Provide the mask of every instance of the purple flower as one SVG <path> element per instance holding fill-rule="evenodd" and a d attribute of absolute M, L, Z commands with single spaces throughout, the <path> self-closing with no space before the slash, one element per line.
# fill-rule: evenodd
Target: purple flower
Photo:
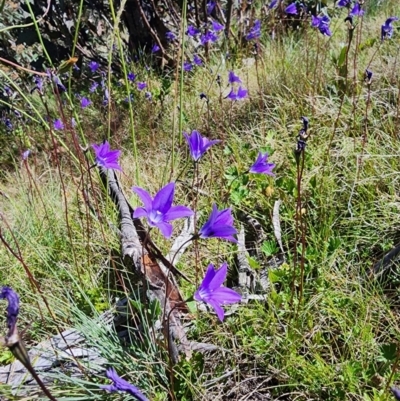
<path fill-rule="evenodd" d="M 186 71 L 191 71 L 193 69 L 193 65 L 190 62 L 186 61 L 185 60 L 183 68 L 185 72 Z"/>
<path fill-rule="evenodd" d="M 224 29 L 224 26 L 216 21 L 212 21 L 212 29 L 215 33 L 216 32 L 220 31 Z"/>
<path fill-rule="evenodd" d="M 198 29 L 195 27 L 191 25 L 189 25 L 187 29 L 186 33 L 188 36 L 193 37 L 200 33 L 199 29 Z"/>
<path fill-rule="evenodd" d="M 261 36 L 261 24 L 260 20 L 256 20 L 254 23 L 253 27 L 251 28 L 249 32 L 246 36 L 246 40 L 250 40 L 257 39 Z"/>
<path fill-rule="evenodd" d="M 145 82 L 137 82 L 137 87 L 139 91 L 140 89 L 140 91 L 147 87 L 147 83 Z"/>
<path fill-rule="evenodd" d="M 233 218 L 231 214 L 231 209 L 229 208 L 218 211 L 216 204 L 213 204 L 213 208 L 209 218 L 199 231 L 200 238 L 219 238 L 236 243 L 238 241 L 232 236 L 238 233 L 233 226 Z"/>
<path fill-rule="evenodd" d="M 91 102 L 88 98 L 84 97 L 82 97 L 80 103 L 82 109 L 86 108 L 87 107 L 91 104 Z"/>
<path fill-rule="evenodd" d="M 8 118 L 6 118 L 3 120 L 6 127 L 8 131 L 11 131 L 13 129 L 13 125 L 10 119 Z"/>
<path fill-rule="evenodd" d="M 230 84 L 234 84 L 236 81 L 236 83 L 240 83 L 242 82 L 240 78 L 236 75 L 235 75 L 233 71 L 229 71 L 228 77 L 228 81 Z"/>
<path fill-rule="evenodd" d="M 100 386 L 100 388 L 107 391 L 112 392 L 118 391 L 125 392 L 133 396 L 140 401 L 149 401 L 147 397 L 136 387 L 120 377 L 117 373 L 114 368 L 109 368 L 106 372 L 106 377 L 113 381 L 113 384 Z"/>
<path fill-rule="evenodd" d="M 93 82 L 89 89 L 90 94 L 91 93 L 93 93 L 98 89 L 96 88 L 100 85 L 99 84 L 98 82 Z"/>
<path fill-rule="evenodd" d="M 74 129 L 75 128 L 77 124 L 75 118 L 72 117 L 71 120 L 71 125 Z"/>
<path fill-rule="evenodd" d="M 133 187 L 132 189 L 140 198 L 144 205 L 144 207 L 138 207 L 133 214 L 133 218 L 146 217 L 150 226 L 159 228 L 162 234 L 167 238 L 171 237 L 172 233 L 172 226 L 169 221 L 193 215 L 193 211 L 189 208 L 185 206 L 172 206 L 173 199 L 174 197 L 175 183 L 172 182 L 164 186 L 155 196 L 153 200 L 150 194 L 145 190 L 139 187 Z"/>
<path fill-rule="evenodd" d="M 272 9 L 276 7 L 278 3 L 278 0 L 274 0 L 270 3 L 269 8 L 270 9 Z"/>
<path fill-rule="evenodd" d="M 159 51 L 160 49 L 160 47 L 156 44 L 154 44 L 151 50 L 152 53 L 155 53 Z"/>
<path fill-rule="evenodd" d="M 230 288 L 222 287 L 227 275 L 227 264 L 223 263 L 217 271 L 213 264 L 209 264 L 204 278 L 200 286 L 194 294 L 194 299 L 199 302 L 204 302 L 211 306 L 215 311 L 221 322 L 224 318 L 224 311 L 220 305 L 241 302 L 242 296 Z"/>
<path fill-rule="evenodd" d="M 39 77 L 35 77 L 34 80 L 34 84 L 35 82 L 36 87 L 41 94 L 43 91 L 43 79 Z"/>
<path fill-rule="evenodd" d="M 204 46 L 205 44 L 209 42 L 213 43 L 217 41 L 218 40 L 218 36 L 215 32 L 211 31 L 208 31 L 208 32 L 200 37 L 201 44 Z"/>
<path fill-rule="evenodd" d="M 364 15 L 364 11 L 359 3 L 360 2 L 356 2 L 356 3 L 353 8 L 349 14 L 349 16 L 358 16 L 360 17 Z"/>
<path fill-rule="evenodd" d="M 64 129 L 64 125 L 62 121 L 63 120 L 57 119 L 55 120 L 54 120 L 53 124 L 53 128 L 56 130 L 62 130 Z"/>
<path fill-rule="evenodd" d="M 393 387 L 390 388 L 391 391 L 396 400 L 400 400 L 400 389 L 397 388 L 393 386 Z"/>
<path fill-rule="evenodd" d="M 9 331 L 9 335 L 13 334 L 15 330 L 18 317 L 19 309 L 19 296 L 9 287 L 5 286 L 1 288 L 0 299 L 5 299 L 8 301 L 7 312 L 7 324 Z"/>
<path fill-rule="evenodd" d="M 393 33 L 393 27 L 392 23 L 395 21 L 397 21 L 400 19 L 397 17 L 389 17 L 381 27 L 381 38 L 382 42 L 384 39 L 389 39 L 392 37 Z"/>
<path fill-rule="evenodd" d="M 200 57 L 196 54 L 193 57 L 193 63 L 198 66 L 202 66 L 203 63 Z"/>
<path fill-rule="evenodd" d="M 332 34 L 329 28 L 329 26 L 330 20 L 328 16 L 319 17 L 317 16 L 312 16 L 312 26 L 318 28 L 318 29 L 323 35 L 327 36 L 331 36 Z"/>
<path fill-rule="evenodd" d="M 31 150 L 27 149 L 29 150 L 24 151 L 21 156 L 22 156 L 22 160 L 24 161 L 27 160 L 27 159 L 31 153 Z"/>
<path fill-rule="evenodd" d="M 101 144 L 93 144 L 91 145 L 95 152 L 95 160 L 97 165 L 103 167 L 107 169 L 113 169 L 122 171 L 122 169 L 118 163 L 118 159 L 120 155 L 121 151 L 119 150 L 111 150 L 110 145 L 108 141 L 105 141 Z"/>
<path fill-rule="evenodd" d="M 150 101 L 152 100 L 152 96 L 151 92 L 146 91 L 145 94 L 145 98 Z"/>
<path fill-rule="evenodd" d="M 227 98 L 233 101 L 242 100 L 246 98 L 248 94 L 248 93 L 247 89 L 246 89 L 241 86 L 240 86 L 237 91 L 237 93 L 236 94 L 233 88 L 232 88 L 230 92 L 227 96 L 226 98 Z"/>
<path fill-rule="evenodd" d="M 132 72 L 129 72 L 127 75 L 127 77 L 128 81 L 132 82 L 136 79 L 136 75 Z"/>
<path fill-rule="evenodd" d="M 95 73 L 98 69 L 100 67 L 99 63 L 98 63 L 95 61 L 91 61 L 88 66 L 92 73 Z"/>
<path fill-rule="evenodd" d="M 188 143 L 191 155 L 196 163 L 205 153 L 211 146 L 222 141 L 218 140 L 210 140 L 206 137 L 202 137 L 200 133 L 197 130 L 193 130 L 190 136 L 185 132 L 184 135 Z"/>
<path fill-rule="evenodd" d="M 216 5 L 216 2 L 212 1 L 208 2 L 207 3 L 207 15 L 210 15 L 213 11 Z"/>
<path fill-rule="evenodd" d="M 53 82 L 57 85 L 58 89 L 65 92 L 66 91 L 66 87 L 64 85 L 61 81 L 59 77 L 55 75 L 51 75 Z"/>
<path fill-rule="evenodd" d="M 371 70 L 367 69 L 365 71 L 365 78 L 368 83 L 371 83 L 372 78 L 373 74 L 373 72 Z"/>
<path fill-rule="evenodd" d="M 176 39 L 176 35 L 170 31 L 165 34 L 165 35 L 168 41 L 174 41 Z"/>
<path fill-rule="evenodd" d="M 248 93 L 247 89 L 246 89 L 241 86 L 239 86 L 236 97 L 236 100 L 242 100 L 246 98 L 248 94 Z"/>
<path fill-rule="evenodd" d="M 285 13 L 291 15 L 297 15 L 298 12 L 297 11 L 296 4 L 295 3 L 291 3 L 290 5 L 285 8 Z"/>
<path fill-rule="evenodd" d="M 349 7 L 351 2 L 351 0 L 339 0 L 338 4 L 337 2 L 337 7 Z"/>
<path fill-rule="evenodd" d="M 268 159 L 268 153 L 264 153 L 266 154 L 264 156 L 260 151 L 257 158 L 257 159 L 253 165 L 251 166 L 249 171 L 252 173 L 261 174 L 265 174 L 273 176 L 276 175 L 272 173 L 272 169 L 276 166 L 272 163 L 267 163 Z"/>

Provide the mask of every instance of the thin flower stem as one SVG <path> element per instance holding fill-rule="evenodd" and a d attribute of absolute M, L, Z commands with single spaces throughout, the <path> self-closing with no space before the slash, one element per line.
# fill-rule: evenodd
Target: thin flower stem
<path fill-rule="evenodd" d="M 357 174 L 356 181 L 358 181 L 360 172 L 362 167 L 363 157 L 367 140 L 368 132 L 368 110 L 370 105 L 371 99 L 371 85 L 372 84 L 368 83 L 368 89 L 367 100 L 365 109 L 364 122 L 364 131 L 362 137 L 362 145 L 361 152 L 359 160 L 360 165 Z"/>

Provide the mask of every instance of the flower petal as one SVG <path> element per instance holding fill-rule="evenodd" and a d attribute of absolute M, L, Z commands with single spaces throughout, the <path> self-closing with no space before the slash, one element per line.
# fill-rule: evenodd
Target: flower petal
<path fill-rule="evenodd" d="M 227 264 L 226 262 L 221 265 L 221 266 L 215 273 L 213 278 L 210 282 L 208 286 L 209 290 L 213 291 L 220 287 L 224 282 L 226 278 L 227 274 Z M 212 295 L 214 299 L 214 292 Z"/>
<path fill-rule="evenodd" d="M 171 208 L 174 196 L 175 184 L 173 181 L 162 188 L 155 196 L 152 205 L 153 210 L 155 210 L 159 211 L 163 214 L 166 214 L 169 210 Z"/>
<path fill-rule="evenodd" d="M 214 227 L 214 231 L 212 237 L 216 237 L 228 240 L 229 241 L 237 243 L 237 240 L 232 236 L 238 233 L 237 232 L 235 228 L 231 226 L 223 225 L 225 226 L 222 226 Z"/>
<path fill-rule="evenodd" d="M 152 208 L 152 200 L 151 196 L 147 191 L 142 188 L 138 187 L 132 187 L 132 191 L 134 191 L 140 198 L 144 205 L 144 207 L 147 211 L 148 213 Z"/>
<path fill-rule="evenodd" d="M 224 311 L 222 307 L 218 304 L 219 303 L 213 300 L 214 299 L 209 299 L 207 303 L 214 309 L 217 315 L 221 322 L 224 318 Z"/>
<path fill-rule="evenodd" d="M 133 214 L 133 218 L 148 217 L 148 213 L 146 209 L 142 207 L 137 207 L 139 208 L 136 208 Z"/>
<path fill-rule="evenodd" d="M 213 264 L 209 264 L 204 278 L 201 284 L 199 289 L 204 289 L 209 288 L 209 286 L 215 276 L 216 272 L 216 270 Z"/>
<path fill-rule="evenodd" d="M 233 217 L 231 214 L 231 208 L 227 208 L 218 212 L 218 216 L 215 220 L 215 224 L 222 225 L 233 225 Z"/>
<path fill-rule="evenodd" d="M 173 229 L 172 225 L 166 222 L 160 222 L 161 223 L 157 223 L 156 227 L 157 226 L 160 230 L 164 237 L 169 238 L 171 237 L 172 233 L 172 229 Z"/>
<path fill-rule="evenodd" d="M 222 287 L 215 290 L 212 295 L 213 300 L 214 300 L 220 304 L 227 304 L 236 303 L 241 301 L 242 297 L 240 294 L 230 288 Z"/>
<path fill-rule="evenodd" d="M 179 206 L 172 206 L 169 210 L 164 216 L 164 220 L 167 221 L 175 220 L 176 219 L 191 216 L 195 213 L 191 210 L 191 209 L 185 206 L 177 205 Z"/>

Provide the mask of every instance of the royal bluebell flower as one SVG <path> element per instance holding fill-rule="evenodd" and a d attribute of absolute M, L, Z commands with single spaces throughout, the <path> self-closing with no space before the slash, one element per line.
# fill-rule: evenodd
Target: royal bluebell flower
<path fill-rule="evenodd" d="M 152 100 L 152 96 L 151 92 L 146 91 L 145 94 L 145 98 L 150 101 Z"/>
<path fill-rule="evenodd" d="M 392 37 L 393 33 L 393 29 L 394 29 L 392 24 L 394 21 L 398 21 L 400 19 L 397 17 L 389 17 L 381 27 L 381 38 L 382 42 L 384 39 L 389 39 Z"/>
<path fill-rule="evenodd" d="M 229 100 L 236 101 L 237 99 L 237 94 L 235 92 L 234 88 L 231 88 L 231 90 L 227 96 L 226 95 L 226 99 L 231 99 Z"/>
<path fill-rule="evenodd" d="M 236 101 L 245 99 L 247 97 L 248 93 L 247 89 L 246 89 L 241 86 L 238 87 L 236 94 L 233 88 L 231 90 L 229 94 L 225 97 L 233 101 Z"/>
<path fill-rule="evenodd" d="M 228 82 L 231 84 L 238 83 L 242 83 L 241 79 L 232 71 L 229 71 L 228 78 Z"/>
<path fill-rule="evenodd" d="M 10 87 L 6 85 L 5 87 L 4 85 L 4 89 L 5 95 L 9 97 L 13 95 L 13 92 Z"/>
<path fill-rule="evenodd" d="M 275 175 L 272 171 L 272 170 L 275 166 L 275 164 L 271 163 L 267 163 L 268 159 L 268 153 L 263 154 L 259 152 L 257 159 L 253 165 L 250 168 L 249 172 L 259 174 L 265 174 L 273 176 Z"/>
<path fill-rule="evenodd" d="M 101 144 L 93 144 L 91 145 L 95 152 L 95 160 L 97 165 L 107 169 L 113 169 L 122 171 L 121 167 L 118 163 L 118 159 L 120 155 L 121 151 L 119 150 L 111 150 L 110 145 L 108 141 L 105 141 Z"/>
<path fill-rule="evenodd" d="M 127 75 L 127 77 L 128 81 L 133 82 L 135 81 L 136 77 L 136 76 L 133 72 L 129 72 Z"/>
<path fill-rule="evenodd" d="M 224 29 L 224 26 L 216 21 L 212 21 L 212 29 L 215 33 L 216 32 L 220 31 Z"/>
<path fill-rule="evenodd" d="M 218 40 L 218 36 L 215 32 L 211 31 L 209 31 L 200 37 L 200 41 L 203 46 L 207 43 L 211 42 L 212 43 L 216 42 Z"/>
<path fill-rule="evenodd" d="M 278 1 L 280 0 L 272 0 L 268 8 L 271 9 L 275 8 L 278 4 Z"/>
<path fill-rule="evenodd" d="M 193 65 L 190 62 L 186 61 L 185 60 L 183 68 L 185 72 L 186 71 L 191 71 L 193 69 Z"/>
<path fill-rule="evenodd" d="M 198 66 L 202 66 L 203 64 L 203 63 L 200 57 L 196 54 L 193 57 L 193 63 Z"/>
<path fill-rule="evenodd" d="M 170 31 L 165 34 L 167 40 L 170 41 L 174 41 L 176 39 L 176 35 Z"/>
<path fill-rule="evenodd" d="M 200 33 L 199 29 L 198 29 L 195 27 L 191 25 L 189 25 L 187 29 L 186 34 L 191 37 L 194 37 Z"/>
<path fill-rule="evenodd" d="M 248 93 L 247 89 L 246 89 L 241 86 L 239 86 L 236 97 L 236 100 L 242 100 L 246 98 L 248 94 Z"/>
<path fill-rule="evenodd" d="M 34 80 L 35 86 L 41 94 L 43 91 L 43 79 L 39 77 L 35 77 Z"/>
<path fill-rule="evenodd" d="M 0 295 L 0 299 L 6 299 L 8 303 L 7 309 L 7 324 L 9 331 L 9 335 L 15 332 L 16 325 L 18 317 L 19 311 L 19 297 L 10 287 L 4 286 L 1 290 Z"/>
<path fill-rule="evenodd" d="M 372 79 L 373 73 L 371 70 L 367 69 L 365 71 L 365 78 L 367 82 L 367 83 L 371 83 Z"/>
<path fill-rule="evenodd" d="M 400 389 L 393 386 L 393 387 L 390 388 L 391 391 L 396 400 L 400 400 Z"/>
<path fill-rule="evenodd" d="M 251 28 L 249 32 L 246 36 L 246 40 L 250 40 L 257 39 L 261 36 L 261 24 L 260 20 L 256 20 L 254 23 L 253 27 Z"/>
<path fill-rule="evenodd" d="M 117 373 L 114 368 L 109 368 L 106 372 L 106 377 L 114 382 L 110 385 L 103 385 L 99 387 L 102 389 L 111 392 L 122 391 L 120 392 L 125 392 L 131 395 L 140 401 L 149 401 L 147 397 L 136 387 L 120 377 Z"/>
<path fill-rule="evenodd" d="M 323 35 L 327 36 L 331 36 L 332 34 L 329 28 L 330 20 L 328 16 L 324 16 L 320 17 L 316 16 L 312 16 L 312 26 L 318 28 L 318 29 Z"/>
<path fill-rule="evenodd" d="M 208 101 L 208 99 L 205 93 L 201 92 L 203 93 L 199 93 L 201 94 L 199 95 L 201 100 L 204 99 L 207 101 Z"/>
<path fill-rule="evenodd" d="M 23 161 L 26 161 L 30 154 L 31 154 L 31 150 L 27 149 L 29 150 L 24 151 L 21 156 Z"/>
<path fill-rule="evenodd" d="M 202 137 L 200 133 L 196 130 L 193 130 L 190 136 L 186 133 L 183 133 L 186 139 L 189 146 L 190 152 L 193 159 L 197 162 L 205 153 L 211 146 L 222 141 L 218 140 L 210 140 L 206 137 Z"/>
<path fill-rule="evenodd" d="M 233 218 L 231 214 L 231 209 L 229 208 L 218 211 L 216 204 L 213 204 L 212 211 L 209 218 L 199 231 L 199 238 L 217 238 L 224 239 L 231 242 L 237 242 L 237 240 L 232 236 L 237 234 L 237 232 L 233 225 Z"/>
<path fill-rule="evenodd" d="M 228 271 L 227 267 L 227 263 L 223 263 L 217 271 L 213 264 L 209 264 L 204 278 L 200 286 L 194 294 L 194 299 L 199 302 L 204 302 L 211 306 L 215 311 L 221 322 L 224 318 L 224 311 L 221 305 L 240 302 L 242 298 L 240 294 L 229 288 L 223 286 Z"/>
<path fill-rule="evenodd" d="M 100 64 L 95 61 L 91 61 L 88 66 L 92 73 L 95 73 L 98 69 L 100 66 Z"/>
<path fill-rule="evenodd" d="M 156 44 L 154 44 L 151 50 L 152 53 L 155 53 L 159 51 L 160 49 L 160 47 Z"/>
<path fill-rule="evenodd" d="M 53 81 L 57 86 L 58 89 L 64 92 L 66 91 L 66 88 L 58 76 L 51 74 L 51 77 Z"/>
<path fill-rule="evenodd" d="M 212 1 L 208 2 L 207 3 L 207 15 L 210 15 L 213 11 L 216 5 L 216 2 Z"/>
<path fill-rule="evenodd" d="M 364 11 L 361 6 L 359 2 L 357 1 L 349 14 L 350 16 L 355 17 L 353 16 L 358 16 L 360 17 L 364 15 Z"/>
<path fill-rule="evenodd" d="M 62 130 L 64 129 L 64 125 L 61 119 L 57 119 L 55 120 L 54 120 L 53 124 L 53 128 L 56 130 Z"/>
<path fill-rule="evenodd" d="M 13 127 L 13 125 L 10 119 L 8 118 L 4 118 L 3 120 L 7 130 L 10 131 L 12 131 Z"/>
<path fill-rule="evenodd" d="M 91 104 L 91 102 L 88 98 L 84 97 L 82 97 L 80 103 L 81 108 L 83 109 L 87 107 Z"/>
<path fill-rule="evenodd" d="M 99 83 L 97 82 L 93 82 L 89 88 L 89 92 L 92 93 L 94 93 L 97 89 L 99 85 Z"/>
<path fill-rule="evenodd" d="M 290 5 L 285 8 L 285 13 L 291 15 L 297 15 L 298 12 L 297 11 L 296 3 L 291 3 Z"/>
<path fill-rule="evenodd" d="M 145 82 L 137 82 L 137 87 L 139 91 L 140 89 L 140 91 L 147 87 L 147 83 Z"/>
<path fill-rule="evenodd" d="M 144 205 L 144 207 L 138 207 L 133 214 L 133 218 L 146 217 L 149 225 L 153 227 L 158 227 L 163 235 L 167 238 L 171 237 L 172 233 L 172 226 L 169 221 L 190 216 L 193 215 L 193 211 L 189 208 L 185 206 L 172 206 L 173 199 L 174 197 L 175 183 L 172 182 L 164 186 L 155 196 L 153 200 L 151 196 L 147 191 L 139 187 L 133 187 L 132 189 L 140 198 Z"/>
<path fill-rule="evenodd" d="M 349 7 L 351 3 L 351 0 L 339 0 L 338 4 L 337 2 L 337 7 Z"/>

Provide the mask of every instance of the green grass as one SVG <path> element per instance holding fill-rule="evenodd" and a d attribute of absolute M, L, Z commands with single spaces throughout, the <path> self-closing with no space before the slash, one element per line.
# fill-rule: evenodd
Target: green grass
<path fill-rule="evenodd" d="M 76 108 L 80 128 L 77 137 L 82 145 L 109 137 L 113 148 L 123 149 L 121 183 L 132 204 L 140 204 L 129 189 L 138 182 L 152 194 L 168 182 L 177 179 L 176 204 L 194 205 L 193 173 L 185 143 L 179 144 L 177 103 L 182 94 L 181 120 L 184 132 L 196 129 L 211 139 L 222 139 L 202 160 L 194 186 L 202 190 L 196 200 L 200 223 L 205 221 L 213 203 L 233 209 L 238 230 L 245 214 L 256 218 L 266 232 L 266 253 L 255 262 L 259 271 L 268 267 L 268 255 L 277 253 L 271 216 L 275 200 L 281 200 L 280 217 L 286 262 L 268 273 L 271 284 L 266 301 L 244 303 L 220 325 L 214 315 L 193 310 L 188 339 L 217 345 L 218 349 L 203 355 L 195 352 L 189 361 L 182 357 L 170 381 L 168 357 L 162 342 L 152 339 L 148 305 L 134 304 L 139 321 L 144 322 L 148 336 L 128 347 L 119 343 L 115 333 L 95 322 L 98 315 L 123 295 L 114 273 L 125 270 L 119 258 L 118 217 L 93 168 L 89 176 L 82 152 L 73 140 L 73 129 L 57 134 L 64 144 L 56 162 L 52 136 L 38 124 L 29 124 L 11 141 L 2 131 L 0 140 L 3 146 L 0 192 L 0 235 L 15 254 L 0 247 L 0 283 L 12 286 L 21 296 L 20 330 L 29 325 L 24 338 L 30 346 L 68 327 L 82 329 L 89 343 L 99 345 L 103 356 L 122 374 L 154 400 L 164 400 L 174 392 L 176 400 L 272 399 L 303 400 L 390 400 L 388 386 L 400 381 L 396 359 L 400 347 L 398 273 L 380 281 L 367 278 L 368 269 L 400 239 L 400 212 L 399 103 L 398 30 L 392 40 L 379 45 L 379 27 L 388 15 L 400 15 L 400 7 L 393 1 L 379 7 L 373 1 L 363 23 L 359 51 L 355 51 L 356 32 L 349 55 L 347 93 L 343 96 L 337 59 L 347 40 L 347 31 L 340 17 L 332 21 L 333 38 L 324 38 L 308 27 L 304 33 L 290 33 L 276 41 L 263 37 L 262 56 L 253 64 L 251 46 L 232 50 L 233 58 L 223 62 L 219 51 L 212 52 L 208 67 L 184 75 L 182 92 L 176 91 L 174 71 L 161 76 L 140 66 L 138 73 L 147 81 L 154 100 L 150 103 L 132 87 L 137 103 L 125 104 L 127 80 L 121 87 L 111 80 L 114 100 L 109 109 L 101 107 L 101 96 L 93 97 L 94 105 L 83 112 Z M 235 245 L 212 239 L 189 248 L 177 267 L 192 279 L 210 263 L 218 265 L 227 260 L 232 281 L 236 281 Z M 105 384 L 104 371 L 80 381 L 62 376 L 54 392 L 62 399 L 119 399 L 98 390 L 97 384 Z M 303 114 L 311 120 L 300 193 L 297 184 L 297 168 L 294 149 Z M 240 75 L 251 99 L 233 104 L 218 97 L 227 95 L 226 77 L 230 68 Z M 276 178 L 245 174 L 260 149 L 268 152 L 275 166 Z M 302 244 L 296 237 L 296 203 L 300 195 L 304 225 L 304 293 L 299 300 Z M 62 108 L 70 119 L 73 103 L 63 106 L 49 92 L 45 97 L 53 120 Z M 153 229 L 152 238 L 166 254 L 172 244 Z M 29 144 L 33 151 L 26 165 L 18 160 L 18 152 Z M 370 89 L 362 80 L 367 65 L 375 74 Z M 46 108 L 35 94 L 30 101 L 45 116 Z M 196 288 L 185 282 L 178 283 L 187 298 Z M 8 351 L 1 351 L 0 358 L 5 364 L 10 358 Z M 27 271 L 36 279 L 41 295 L 29 279 Z M 220 88 L 214 81 L 218 73 L 225 82 Z M 208 96 L 208 104 L 198 96 L 202 91 Z M 83 197 L 83 187 L 95 214 Z M 176 222 L 174 234 L 178 233 L 182 223 Z"/>

